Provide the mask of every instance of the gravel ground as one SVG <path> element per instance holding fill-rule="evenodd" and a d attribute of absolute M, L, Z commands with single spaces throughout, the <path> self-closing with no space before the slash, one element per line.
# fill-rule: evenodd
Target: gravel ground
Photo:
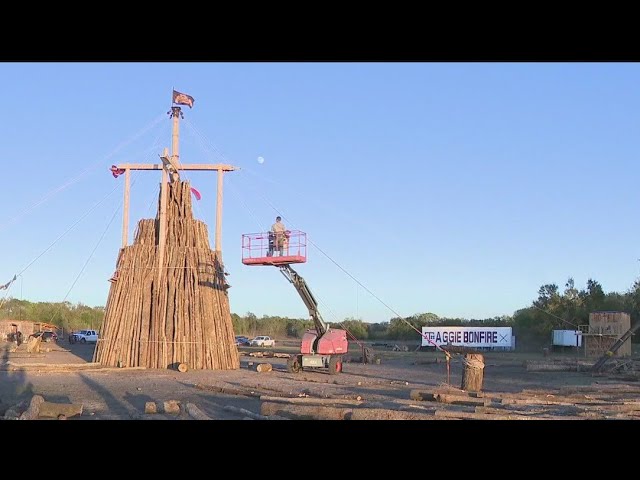
<path fill-rule="evenodd" d="M 32 366 L 19 371 L 0 371 L 0 404 L 12 405 L 37 393 L 48 401 L 67 403 L 82 403 L 84 407 L 81 419 L 191 419 L 185 412 L 178 415 L 144 415 L 145 402 L 175 400 L 184 404 L 193 403 L 213 419 L 241 419 L 245 415 L 225 410 L 226 404 L 260 414 L 260 395 L 362 399 L 385 406 L 411 403 L 409 399 L 409 390 L 442 386 L 447 384 L 447 366 L 438 355 L 428 352 L 381 352 L 381 364 L 344 363 L 344 372 L 338 375 L 330 375 L 324 371 L 306 371 L 296 374 L 286 372 L 286 359 L 277 358 L 257 359 L 245 355 L 241 356 L 241 369 L 233 371 L 190 371 L 183 373 L 171 370 L 132 370 L 128 369 L 49 371 Z M 586 373 L 558 372 L 527 372 L 522 363 L 522 358 L 513 353 L 495 353 L 486 356 L 484 392 L 518 392 L 524 389 L 541 389 L 572 385 L 591 385 L 595 380 Z M 39 354 L 28 355 L 24 352 L 8 353 L 9 344 L 0 345 L 4 362 L 9 361 L 16 364 L 83 364 L 92 360 L 94 345 L 69 345 L 61 341 L 60 344 L 43 344 L 51 351 Z M 460 362 L 452 362 L 450 373 L 451 386 L 459 387 L 462 371 Z M 249 362 L 270 362 L 273 366 L 273 371 L 261 374 L 247 367 Z"/>

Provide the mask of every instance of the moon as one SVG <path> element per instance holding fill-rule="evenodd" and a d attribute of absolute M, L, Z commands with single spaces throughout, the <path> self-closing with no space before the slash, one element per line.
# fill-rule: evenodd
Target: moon
<path fill-rule="evenodd" d="M 265 160 L 264 159 L 262 156 L 259 156 L 257 159 L 257 161 L 259 164 L 263 164 Z"/>

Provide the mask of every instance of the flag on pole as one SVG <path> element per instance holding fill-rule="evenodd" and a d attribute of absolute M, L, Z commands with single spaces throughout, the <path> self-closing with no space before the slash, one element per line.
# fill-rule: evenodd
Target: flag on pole
<path fill-rule="evenodd" d="M 125 173 L 125 169 L 118 168 L 116 165 L 112 165 L 110 169 L 110 170 L 115 179 L 116 178 L 120 175 L 124 174 Z"/>
<path fill-rule="evenodd" d="M 194 103 L 194 99 L 192 96 L 173 90 L 173 103 L 183 105 L 187 105 L 191 108 L 192 108 Z"/>
<path fill-rule="evenodd" d="M 3 285 L 0 285 L 0 290 L 4 290 L 8 289 L 11 284 L 17 279 L 17 275 L 14 275 L 14 276 L 10 281 Z"/>

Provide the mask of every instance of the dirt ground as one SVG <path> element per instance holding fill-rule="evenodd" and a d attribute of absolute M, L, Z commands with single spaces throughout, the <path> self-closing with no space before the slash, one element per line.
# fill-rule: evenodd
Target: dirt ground
<path fill-rule="evenodd" d="M 33 364 L 84 364 L 91 362 L 95 344 L 69 344 L 62 340 L 57 344 L 42 344 L 51 351 L 37 354 L 28 354 L 23 350 L 10 352 L 11 344 L 0 344 L 0 350 L 5 370 L 0 370 L 0 404 L 6 408 L 39 393 L 48 402 L 83 403 L 82 420 L 117 419 L 155 420 L 192 419 L 184 410 L 178 415 L 164 414 L 144 415 L 145 402 L 176 400 L 183 404 L 192 403 L 212 419 L 235 420 L 247 418 L 246 414 L 228 410 L 227 406 L 237 407 L 256 414 L 261 414 L 261 395 L 285 397 L 334 398 L 353 402 L 359 400 L 374 407 L 404 411 L 425 409 L 409 396 L 412 390 L 430 390 L 446 388 L 448 379 L 452 387 L 460 388 L 463 365 L 458 361 L 451 362 L 449 376 L 443 354 L 433 352 L 397 352 L 379 347 L 375 352 L 380 359 L 380 364 L 345 363 L 343 373 L 331 376 L 325 371 L 305 371 L 295 374 L 286 372 L 286 358 L 255 358 L 247 355 L 264 349 L 240 347 L 241 369 L 233 371 L 189 371 L 182 373 L 173 370 L 93 369 L 62 371 L 41 368 Z M 543 360 L 543 354 L 522 354 L 514 352 L 490 352 L 485 355 L 483 395 L 516 393 L 524 391 L 554 391 L 560 388 L 620 384 L 620 379 L 597 378 L 586 372 L 533 372 L 526 369 L 523 362 L 528 359 Z M 624 382 L 633 401 L 640 394 L 640 384 L 627 378 Z M 259 373 L 248 367 L 250 363 L 270 362 L 274 371 Z M 296 342 L 279 343 L 274 352 L 293 353 L 297 346 Z M 574 358 L 578 354 L 560 354 Z"/>

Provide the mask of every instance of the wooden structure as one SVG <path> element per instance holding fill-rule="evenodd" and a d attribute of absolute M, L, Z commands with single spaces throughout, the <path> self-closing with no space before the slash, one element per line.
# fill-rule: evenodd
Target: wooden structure
<path fill-rule="evenodd" d="M 10 336 L 18 332 L 18 331 L 22 332 L 25 338 L 31 334 L 37 331 L 36 326 L 33 321 L 19 320 L 0 320 L 0 341 L 6 340 Z"/>
<path fill-rule="evenodd" d="M 461 390 L 472 392 L 478 392 L 482 390 L 483 383 L 484 361 L 484 356 L 480 354 L 469 353 L 464 355 L 464 367 L 461 385 Z"/>
<path fill-rule="evenodd" d="M 229 165 L 180 164 L 178 152 L 179 119 L 182 115 L 180 107 L 173 106 L 169 114 L 173 121 L 172 156 L 165 148 L 159 164 L 124 164 L 117 167 L 125 176 L 123 227 L 122 246 L 106 306 L 103 326 L 93 359 L 103 365 L 123 367 L 172 368 L 175 364 L 185 363 L 191 369 L 239 369 L 239 357 L 235 344 L 221 248 L 222 174 L 237 168 Z M 156 219 L 139 220 L 133 244 L 128 246 L 130 170 L 159 170 L 162 174 Z M 193 218 L 190 183 L 180 181 L 180 170 L 206 170 L 218 172 L 218 182 L 215 251 L 211 251 L 206 224 Z"/>
<path fill-rule="evenodd" d="M 589 315 L 589 325 L 581 327 L 586 357 L 602 357 L 631 327 L 631 323 L 630 314 L 625 312 L 605 311 L 600 312 L 591 312 Z M 616 351 L 613 356 L 618 357 L 624 357 L 631 356 L 632 351 L 631 346 L 631 339 L 629 338 Z"/>

